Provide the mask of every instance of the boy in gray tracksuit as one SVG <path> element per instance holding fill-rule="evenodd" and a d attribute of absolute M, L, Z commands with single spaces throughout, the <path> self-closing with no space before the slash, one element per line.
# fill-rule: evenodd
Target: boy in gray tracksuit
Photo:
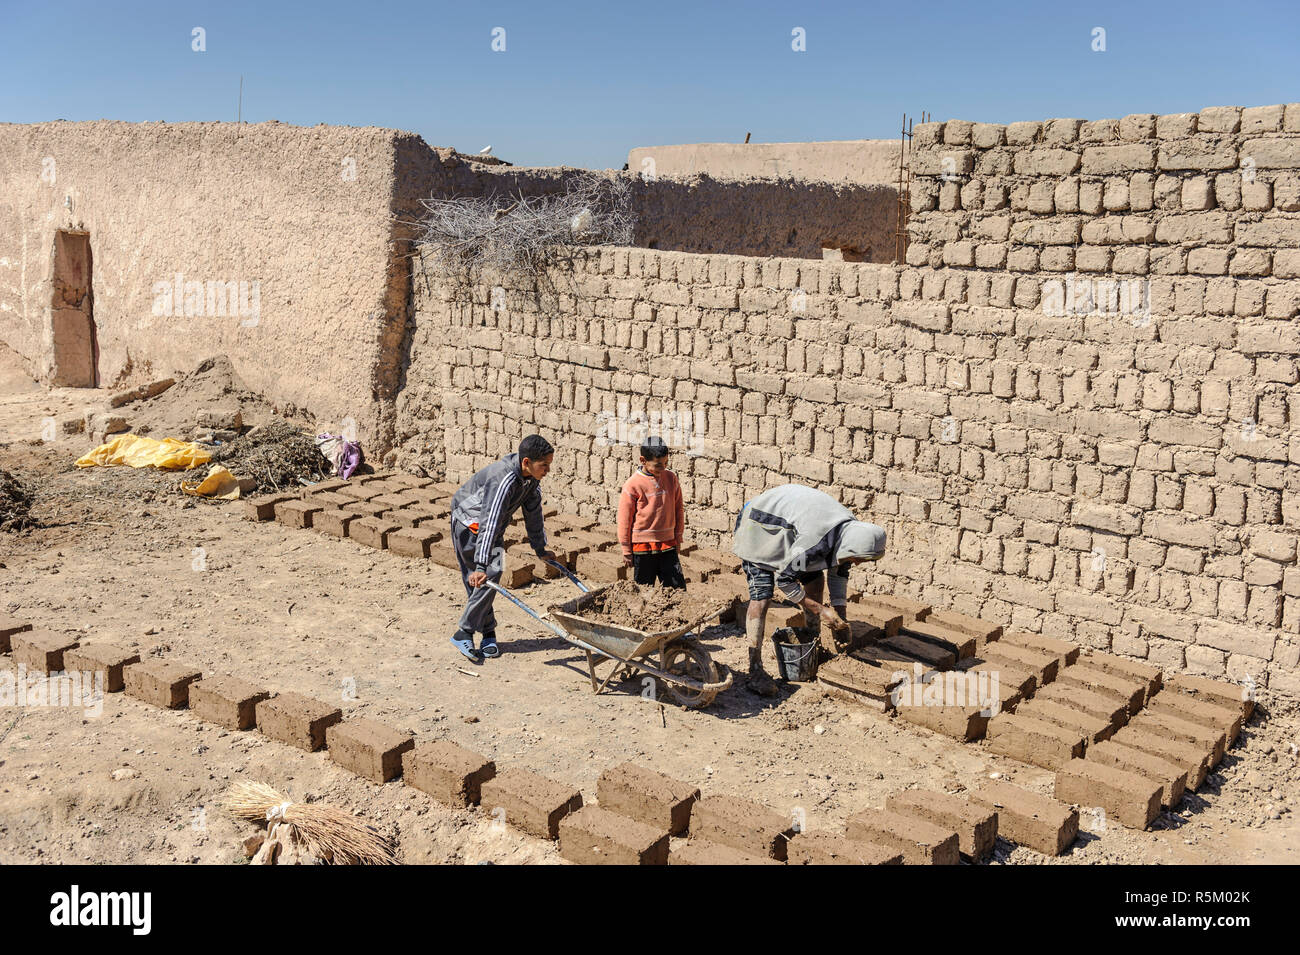
<path fill-rule="evenodd" d="M 481 663 L 484 657 L 497 657 L 501 653 L 496 641 L 493 602 L 495 591 L 485 585 L 487 581 L 499 582 L 504 570 L 503 536 L 516 510 L 522 508 L 530 544 L 538 557 L 554 559 L 553 553 L 548 550 L 543 521 L 540 481 L 549 471 L 555 450 L 541 435 L 530 435 L 521 442 L 517 451 L 477 471 L 453 496 L 451 512 L 452 541 L 467 593 L 467 603 L 451 643 L 472 662 Z M 474 632 L 482 633 L 481 647 L 475 649 Z"/>

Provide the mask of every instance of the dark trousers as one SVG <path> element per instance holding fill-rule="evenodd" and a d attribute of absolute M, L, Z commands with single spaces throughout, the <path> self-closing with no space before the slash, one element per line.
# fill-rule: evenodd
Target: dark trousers
<path fill-rule="evenodd" d="M 467 581 L 474 568 L 474 555 L 477 544 L 477 535 L 467 527 L 457 524 L 453 519 L 451 523 L 452 539 L 467 596 L 466 606 L 458 626 L 462 631 L 485 633 L 494 631 L 496 626 L 493 604 L 495 591 L 485 585 L 475 589 Z M 491 559 L 486 572 L 488 579 L 495 583 L 499 583 L 504 571 L 504 551 L 499 545 L 491 550 Z"/>
<path fill-rule="evenodd" d="M 666 551 L 633 553 L 633 579 L 637 585 L 650 585 L 657 581 L 664 586 L 681 589 L 687 589 L 680 563 L 678 553 L 675 549 Z"/>

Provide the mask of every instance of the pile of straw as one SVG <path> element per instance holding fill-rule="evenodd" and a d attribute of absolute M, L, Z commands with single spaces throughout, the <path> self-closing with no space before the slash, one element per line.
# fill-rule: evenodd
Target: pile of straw
<path fill-rule="evenodd" d="M 291 802 L 286 795 L 266 784 L 240 782 L 232 786 L 222 806 L 234 815 L 244 819 L 267 822 L 269 827 L 263 862 L 275 862 L 275 854 L 267 847 L 277 844 L 290 854 L 325 863 L 344 865 L 394 865 L 398 862 L 394 842 L 344 811 L 330 806 Z"/>

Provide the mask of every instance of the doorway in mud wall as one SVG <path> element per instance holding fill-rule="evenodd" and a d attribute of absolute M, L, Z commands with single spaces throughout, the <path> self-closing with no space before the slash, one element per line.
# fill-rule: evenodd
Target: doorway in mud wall
<path fill-rule="evenodd" d="M 89 232 L 73 230 L 60 230 L 55 233 L 51 272 L 51 306 L 50 311 L 52 351 L 50 358 L 50 384 L 54 386 L 93 388 L 98 386 L 98 346 L 93 310 L 92 258 Z"/>

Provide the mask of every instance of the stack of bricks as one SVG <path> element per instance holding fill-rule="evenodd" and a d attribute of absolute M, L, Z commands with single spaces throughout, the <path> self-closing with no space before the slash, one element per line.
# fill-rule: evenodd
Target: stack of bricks
<path fill-rule="evenodd" d="M 419 461 L 431 429 L 443 434 L 448 480 L 459 480 L 538 430 L 558 447 L 547 501 L 612 527 L 620 486 L 636 465 L 636 444 L 648 430 L 667 435 L 697 541 L 724 550 L 738 510 L 760 490 L 789 480 L 820 487 L 891 533 L 887 558 L 854 573 L 869 586 L 1158 665 L 1300 694 L 1300 596 L 1297 414 L 1300 346 L 1300 105 L 1106 121 L 1053 120 L 1000 127 L 954 122 L 918 128 L 909 264 L 899 266 L 597 248 L 555 279 L 558 296 L 532 295 L 522 275 L 488 275 L 468 286 L 428 268 L 417 281 L 410 367 L 396 431 L 418 437 L 396 449 L 399 463 Z M 1086 314 L 1062 286 L 1071 273 L 1099 295 L 1137 289 L 1141 314 Z"/>

